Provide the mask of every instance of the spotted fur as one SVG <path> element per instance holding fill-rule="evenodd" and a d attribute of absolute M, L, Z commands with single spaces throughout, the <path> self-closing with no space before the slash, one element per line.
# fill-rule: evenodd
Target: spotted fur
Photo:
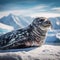
<path fill-rule="evenodd" d="M 50 21 L 47 19 L 43 17 L 37 17 L 39 18 L 35 18 L 33 21 L 28 27 L 16 30 L 13 31 L 8 33 L 1 36 L 0 37 L 0 49 L 6 49 L 17 48 L 21 48 L 35 46 L 41 46 L 45 40 L 46 34 L 48 29 L 51 25 Z"/>

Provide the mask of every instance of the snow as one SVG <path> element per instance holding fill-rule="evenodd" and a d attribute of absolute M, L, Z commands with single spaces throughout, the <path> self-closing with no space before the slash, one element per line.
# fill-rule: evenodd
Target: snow
<path fill-rule="evenodd" d="M 0 28 L 9 30 L 10 31 L 14 30 L 15 29 L 11 26 L 1 23 L 0 24 Z"/>
<path fill-rule="evenodd" d="M 1 51 L 0 49 L 0 59 L 4 59 L 2 58 L 13 60 L 13 59 L 16 60 L 20 60 L 18 59 L 23 60 L 60 60 L 60 46 L 58 45 L 53 46 L 55 45 L 43 45 L 40 47 L 34 47 L 22 49 L 15 49 L 7 50 L 3 50 Z"/>
<path fill-rule="evenodd" d="M 12 17 L 16 24 L 20 26 L 20 28 L 23 27 L 23 26 L 17 17 L 14 17 L 12 14 Z"/>
<path fill-rule="evenodd" d="M 56 39 L 57 37 L 60 41 L 60 33 L 57 33 L 56 35 Z"/>

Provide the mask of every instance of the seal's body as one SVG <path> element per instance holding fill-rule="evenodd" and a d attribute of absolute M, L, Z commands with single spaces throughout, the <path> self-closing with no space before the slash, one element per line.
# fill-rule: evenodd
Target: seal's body
<path fill-rule="evenodd" d="M 51 25 L 50 21 L 43 17 L 37 17 L 39 18 L 35 18 L 31 24 L 26 28 L 19 29 L 15 31 L 10 32 L 1 36 L 0 37 L 0 49 L 5 49 L 18 48 L 26 47 L 37 46 L 41 46 L 45 40 L 46 34 L 48 29 Z"/>

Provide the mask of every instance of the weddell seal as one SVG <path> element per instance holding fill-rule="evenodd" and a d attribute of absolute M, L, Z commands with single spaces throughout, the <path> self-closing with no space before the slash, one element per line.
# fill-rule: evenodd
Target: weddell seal
<path fill-rule="evenodd" d="M 44 43 L 46 35 L 48 29 L 51 25 L 51 23 L 47 18 L 43 17 L 38 17 L 36 18 L 35 18 L 31 24 L 27 27 L 21 29 L 15 30 L 11 32 L 9 32 L 1 36 L 0 37 L 0 49 L 7 49 L 20 48 L 28 47 L 35 46 L 40 46 Z"/>

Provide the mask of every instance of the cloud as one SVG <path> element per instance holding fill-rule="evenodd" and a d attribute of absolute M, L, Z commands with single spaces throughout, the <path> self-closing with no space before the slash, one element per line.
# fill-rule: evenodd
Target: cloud
<path fill-rule="evenodd" d="M 57 12 L 60 12 L 60 7 L 55 7 L 50 10 Z"/>
<path fill-rule="evenodd" d="M 41 5 L 41 4 L 27 9 L 22 9 L 18 10 L 17 8 L 17 10 L 13 10 L 0 12 L 0 18 L 4 16 L 6 16 L 11 13 L 15 15 L 22 15 L 34 17 L 40 16 L 49 17 L 53 17 L 60 16 L 60 14 L 58 13 L 56 13 L 58 12 L 60 8 L 51 8 L 51 11 L 49 10 L 50 8 L 49 4 L 48 6 L 43 4 Z M 52 11 L 54 11 L 57 10 L 57 12 L 55 13 Z"/>
<path fill-rule="evenodd" d="M 40 4 L 40 5 L 35 6 L 31 8 L 28 8 L 27 10 L 35 13 L 38 12 L 42 12 L 46 11 L 46 8 L 50 7 L 44 4 Z"/>
<path fill-rule="evenodd" d="M 35 9 L 35 10 L 40 11 L 40 9 L 44 9 L 44 6 L 46 8 L 47 6 L 51 5 L 51 7 L 56 7 L 57 6 L 57 7 L 60 6 L 60 1 L 57 1 L 57 0 L 47 0 L 46 2 L 45 0 L 10 0 L 8 1 L 8 0 L 2 0 L 0 1 L 0 11 L 6 11 L 6 10 L 18 10 L 18 9 L 28 9 L 28 8 L 32 8 L 33 10 Z M 34 7 L 33 9 L 32 7 L 37 5 L 40 4 L 42 6 Z M 44 4 L 43 6 L 42 4 Z M 42 10 L 41 11 L 42 11 Z M 43 10 L 44 11 L 44 10 Z"/>
<path fill-rule="evenodd" d="M 16 14 L 14 15 L 18 15 L 31 14 L 36 13 L 40 11 L 43 11 L 45 7 L 46 8 L 49 6 L 43 5 L 38 5 L 31 8 L 25 9 L 23 9 L 11 10 L 5 11 L 1 11 L 0 13 L 0 17 L 5 16 L 11 13 Z"/>
<path fill-rule="evenodd" d="M 21 15 L 25 16 L 38 17 L 48 17 L 46 18 L 50 17 L 53 17 L 60 16 L 60 14 L 51 12 L 42 12 L 36 13 L 38 12 L 34 13 L 36 12 L 33 13 L 30 11 L 25 12 L 23 9 L 23 11 L 17 10 L 13 11 L 8 12 L 10 11 L 7 12 L 4 12 L 0 13 L 1 14 L 0 17 L 1 19 L 1 17 L 9 15 L 11 13 L 15 15 Z"/>
<path fill-rule="evenodd" d="M 60 14 L 57 13 L 53 13 L 49 12 L 51 13 L 47 12 L 42 12 L 44 13 L 40 13 L 30 14 L 31 17 L 47 17 L 47 18 L 51 17 L 55 17 L 60 16 Z"/>
<path fill-rule="evenodd" d="M 34 10 L 37 10 L 47 8 L 48 6 L 43 4 L 41 5 L 41 4 L 36 6 L 30 9 Z"/>

